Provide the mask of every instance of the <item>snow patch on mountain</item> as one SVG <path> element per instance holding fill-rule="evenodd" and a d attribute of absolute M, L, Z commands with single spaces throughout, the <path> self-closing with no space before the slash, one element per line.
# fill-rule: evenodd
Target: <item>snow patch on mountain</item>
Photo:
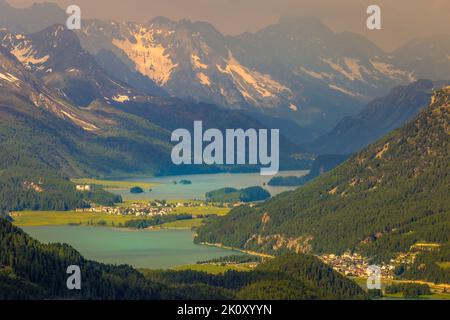
<path fill-rule="evenodd" d="M 0 80 L 3 80 L 13 84 L 19 87 L 21 81 L 17 78 L 11 74 L 9 73 L 5 73 L 7 74 L 0 73 Z"/>
<path fill-rule="evenodd" d="M 330 88 L 343 93 L 350 96 L 355 97 L 357 97 L 359 94 L 351 92 L 350 91 L 335 85 L 331 84 L 328 85 Z"/>
<path fill-rule="evenodd" d="M 312 70 L 307 69 L 303 67 L 301 67 L 300 70 L 304 73 L 312 77 L 317 79 L 324 80 L 326 79 L 331 80 L 333 76 L 327 73 L 321 72 L 316 72 Z"/>
<path fill-rule="evenodd" d="M 193 66 L 197 69 L 207 69 L 208 67 L 209 66 L 201 62 L 201 60 L 197 55 L 193 54 L 191 55 L 191 59 Z"/>
<path fill-rule="evenodd" d="M 416 79 L 414 75 L 405 71 L 401 70 L 390 64 L 381 62 L 380 61 L 370 60 L 370 62 L 376 70 L 384 75 L 389 77 L 393 79 L 397 79 L 402 80 L 400 79 L 408 78 L 411 82 L 416 81 Z"/>
<path fill-rule="evenodd" d="M 261 98 L 274 98 L 283 92 L 292 92 L 287 87 L 272 79 L 269 75 L 261 73 L 257 71 L 251 70 L 243 66 L 233 55 L 229 50 L 228 56 L 229 55 L 228 59 L 224 61 L 226 65 L 222 66 L 218 64 L 216 66 L 219 72 L 230 76 L 240 92 L 248 102 L 254 103 L 258 105 Z"/>
<path fill-rule="evenodd" d="M 89 132 L 96 131 L 100 129 L 93 124 L 92 124 L 81 119 L 75 115 L 70 113 L 66 111 L 61 109 L 60 112 L 66 117 L 74 123 L 79 126 L 86 131 L 91 131 Z"/>
<path fill-rule="evenodd" d="M 368 73 L 367 69 L 361 65 L 359 60 L 354 59 L 350 58 L 343 58 L 344 66 L 334 62 L 330 59 L 326 59 L 322 58 L 321 60 L 326 63 L 329 67 L 338 72 L 348 79 L 352 81 L 364 81 L 361 71 Z"/>
<path fill-rule="evenodd" d="M 153 40 L 153 32 L 158 32 L 158 30 L 151 30 L 141 27 L 140 31 L 132 35 L 127 39 L 120 39 L 114 38 L 112 43 L 127 55 L 129 59 L 135 63 L 136 70 L 152 79 L 154 81 L 159 85 L 164 85 L 170 80 L 172 72 L 179 65 L 174 63 L 164 47 L 160 44 L 156 44 Z"/>
<path fill-rule="evenodd" d="M 11 51 L 11 52 L 20 62 L 26 66 L 38 65 L 42 65 L 43 64 L 49 59 L 49 55 L 46 55 L 42 57 L 38 57 L 36 51 L 33 47 L 28 41 L 23 41 L 25 42 L 21 42 L 14 47 Z"/>
<path fill-rule="evenodd" d="M 204 72 L 200 72 L 196 74 L 197 77 L 202 85 L 205 85 L 210 87 L 212 85 L 211 81 L 208 76 L 203 73 Z"/>
<path fill-rule="evenodd" d="M 125 95 L 119 95 L 121 94 L 117 95 L 113 97 L 112 96 L 112 100 L 117 101 L 115 102 L 123 103 L 129 101 L 130 101 L 130 100 L 129 96 Z"/>
<path fill-rule="evenodd" d="M 360 60 L 355 59 L 347 57 L 343 59 L 345 64 L 349 70 L 351 75 L 356 79 L 360 81 L 365 81 L 362 72 L 367 73 L 365 74 L 370 74 L 370 70 L 369 72 L 360 62 Z"/>

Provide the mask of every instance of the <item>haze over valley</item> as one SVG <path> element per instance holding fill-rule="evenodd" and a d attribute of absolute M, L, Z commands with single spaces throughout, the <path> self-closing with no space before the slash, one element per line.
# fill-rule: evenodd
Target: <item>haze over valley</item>
<path fill-rule="evenodd" d="M 299 4 L 261 2 L 251 15 L 248 1 L 236 15 L 248 14 L 248 19 L 231 26 L 223 18 L 237 6 L 218 1 L 213 10 L 210 3 L 194 14 L 174 7 L 154 1 L 167 16 L 148 11 L 147 19 L 132 6 L 122 12 L 113 12 L 120 4 L 112 0 L 103 13 L 83 5 L 80 29 L 68 30 L 65 3 L 35 3 L 29 7 L 27 1 L 0 1 L 0 299 L 127 299 L 197 300 L 370 299 L 387 298 L 450 299 L 449 113 L 450 89 L 450 24 L 442 17 L 446 3 L 431 0 L 428 10 L 436 14 L 435 23 L 419 18 L 412 7 L 405 11 L 417 18 L 419 37 L 395 27 L 388 12 L 382 32 L 386 39 L 357 27 L 359 20 L 352 16 L 361 7 L 350 0 L 328 7 L 310 3 L 303 15 L 294 10 Z M 65 287 L 68 265 L 81 266 L 84 291 L 70 291 Z M 366 287 L 369 266 L 377 265 L 383 286 L 375 290 Z M 382 5 L 382 9 L 402 9 L 401 1 Z M 260 175 L 275 162 L 273 176 Z M 364 7 L 360 17 L 367 17 Z"/>

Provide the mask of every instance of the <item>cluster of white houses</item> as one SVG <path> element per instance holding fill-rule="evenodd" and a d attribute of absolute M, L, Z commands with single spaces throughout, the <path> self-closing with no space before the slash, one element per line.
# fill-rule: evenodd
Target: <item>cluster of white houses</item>
<path fill-rule="evenodd" d="M 123 215 L 142 216 L 146 217 L 167 215 L 173 212 L 175 208 L 186 207 L 203 207 L 207 204 L 199 202 L 173 203 L 169 203 L 163 200 L 155 200 L 148 202 L 143 203 L 141 202 L 133 203 L 126 207 L 122 206 L 94 206 L 87 208 L 76 209 L 76 212 L 84 212 L 103 213 L 115 215 Z"/>
<path fill-rule="evenodd" d="M 347 252 L 342 255 L 328 254 L 321 255 L 319 258 L 335 270 L 347 276 L 359 277 L 363 277 L 367 276 L 369 264 L 366 258 L 356 253 L 351 253 Z M 381 264 L 380 266 L 382 278 L 389 279 L 393 278 L 393 272 L 396 267 L 392 264 Z"/>
<path fill-rule="evenodd" d="M 86 192 L 91 191 L 91 186 L 89 185 L 76 185 L 76 190 L 80 192 Z"/>
<path fill-rule="evenodd" d="M 76 209 L 76 212 L 86 212 L 101 213 L 105 213 L 114 215 L 135 216 L 146 216 L 146 217 L 167 215 L 173 212 L 173 208 L 165 207 L 153 207 L 149 206 L 145 207 L 122 207 L 100 206 L 96 206 L 90 208 Z"/>

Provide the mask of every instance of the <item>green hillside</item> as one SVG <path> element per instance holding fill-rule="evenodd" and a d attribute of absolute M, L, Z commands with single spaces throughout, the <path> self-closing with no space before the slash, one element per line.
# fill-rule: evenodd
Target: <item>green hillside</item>
<path fill-rule="evenodd" d="M 341 253 L 349 249 L 359 251 L 376 260 L 387 260 L 397 253 L 408 251 L 416 242 L 448 243 L 450 234 L 450 143 L 450 87 L 435 92 L 431 105 L 410 122 L 352 157 L 342 165 L 292 192 L 284 193 L 254 208 L 242 207 L 234 209 L 228 216 L 217 218 L 199 230 L 197 240 L 264 252 L 277 253 L 288 251 L 326 253 Z"/>
<path fill-rule="evenodd" d="M 150 280 L 169 286 L 202 285 L 225 290 L 234 298 L 246 300 L 260 299 L 265 300 L 298 300 L 321 299 L 366 299 L 367 295 L 357 284 L 334 271 L 315 257 L 301 254 L 287 254 L 260 264 L 255 270 L 243 272 L 228 271 L 223 274 L 211 274 L 189 270 L 181 271 L 150 271 L 145 273 Z"/>
<path fill-rule="evenodd" d="M 14 97 L 5 93 L 0 97 L 0 209 L 9 210 L 64 210 L 85 206 L 87 202 L 95 202 L 109 205 L 120 200 L 96 187 L 91 193 L 78 193 L 68 177 L 104 174 L 127 171 L 131 168 L 139 172 L 152 172 L 161 168 L 162 154 L 168 154 L 169 147 L 156 139 L 158 134 L 165 134 L 162 129 L 157 130 L 143 120 L 139 124 L 133 117 L 122 114 L 114 115 L 113 119 L 134 127 L 134 131 L 141 130 L 140 134 L 128 132 L 122 129 L 109 129 L 97 135 L 90 134 L 44 110 L 37 109 L 18 97 Z M 152 159 L 148 160 L 148 154 L 155 155 Z"/>

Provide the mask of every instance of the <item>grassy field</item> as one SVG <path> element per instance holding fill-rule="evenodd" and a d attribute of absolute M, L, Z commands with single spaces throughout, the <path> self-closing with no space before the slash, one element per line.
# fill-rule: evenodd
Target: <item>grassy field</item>
<path fill-rule="evenodd" d="M 44 226 L 67 225 L 73 224 L 86 225 L 96 225 L 103 221 L 106 226 L 119 226 L 130 220 L 142 219 L 144 217 L 112 215 L 113 214 L 84 212 L 83 213 L 71 211 L 22 211 L 12 213 L 15 225 L 24 227 L 35 226 Z M 163 224 L 157 227 L 169 229 L 190 229 L 201 226 L 205 219 L 201 218 L 196 219 L 180 220 Z M 190 212 L 183 211 L 179 213 L 192 213 L 192 211 Z"/>
<path fill-rule="evenodd" d="M 222 265 L 214 264 L 192 264 L 190 265 L 186 265 L 180 266 L 173 268 L 173 269 L 177 271 L 190 270 L 204 272 L 206 272 L 210 274 L 221 274 L 225 272 L 230 270 L 241 271 L 250 271 L 253 269 L 247 264 Z"/>
<path fill-rule="evenodd" d="M 131 220 L 140 219 L 144 217 L 114 215 L 103 213 L 85 212 L 63 211 L 21 211 L 13 213 L 14 223 L 18 226 L 42 226 L 61 225 L 78 224 L 85 225 L 92 224 L 96 225 L 100 222 L 104 222 L 106 226 L 117 226 Z M 212 215 L 213 214 L 221 216 L 228 214 L 231 209 L 218 207 L 211 205 L 199 207 L 183 207 L 173 208 L 172 214 Z M 163 228 L 190 229 L 194 227 L 199 227 L 204 221 L 204 219 L 198 218 L 199 219 L 183 220 L 167 223 L 160 226 Z M 116 205 L 123 207 L 129 207 L 134 203 L 148 203 L 148 201 L 141 200 L 139 201 L 130 201 L 130 200 Z M 173 200 L 167 202 L 177 203 L 178 201 Z"/>
<path fill-rule="evenodd" d="M 227 215 L 230 211 L 232 209 L 228 208 L 223 208 L 207 205 L 209 206 L 199 207 L 184 207 L 174 208 L 173 214 L 178 214 L 184 214 L 183 213 L 195 215 L 209 215 L 214 214 L 219 216 L 223 216 Z"/>
<path fill-rule="evenodd" d="M 147 191 L 157 185 L 156 183 L 133 181 L 103 180 L 85 178 L 83 179 L 74 179 L 71 181 L 77 184 L 82 184 L 99 185 L 106 189 L 112 190 L 116 189 L 123 190 L 129 189 L 135 186 L 141 187 L 143 189 Z"/>
<path fill-rule="evenodd" d="M 107 226 L 117 226 L 127 221 L 134 219 L 138 219 L 138 217 L 130 217 L 97 213 L 79 213 L 71 211 L 21 211 L 21 212 L 13 212 L 14 224 L 18 226 L 43 226 L 62 225 L 77 224 L 88 225 L 89 223 L 93 224 L 97 224 L 101 221 L 105 221 Z"/>

